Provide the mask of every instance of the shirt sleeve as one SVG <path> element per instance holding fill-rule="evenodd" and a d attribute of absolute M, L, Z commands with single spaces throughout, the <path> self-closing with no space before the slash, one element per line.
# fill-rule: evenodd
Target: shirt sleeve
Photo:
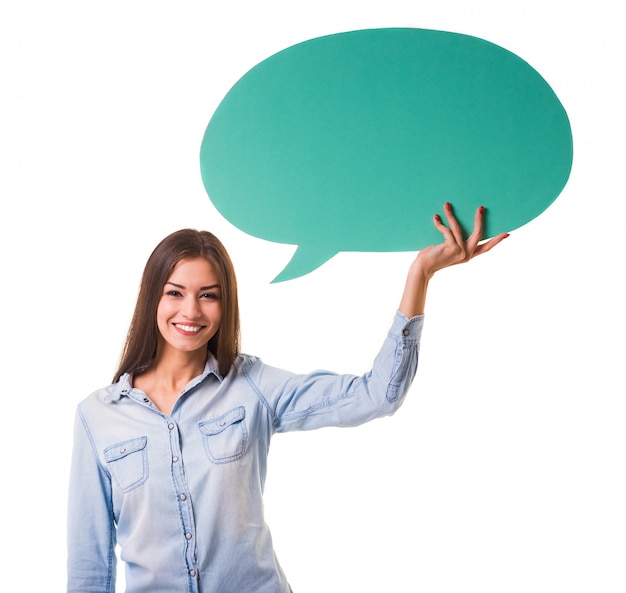
<path fill-rule="evenodd" d="M 116 533 L 112 505 L 112 491 L 110 477 L 97 458 L 88 429 L 79 409 L 76 413 L 68 506 L 68 567 L 67 593 L 115 593 L 116 559 L 115 553 Z"/>
<path fill-rule="evenodd" d="M 307 374 L 294 374 L 265 365 L 257 365 L 254 374 L 247 377 L 272 415 L 273 428 L 275 432 L 314 429 L 327 426 L 354 426 L 375 418 L 392 414 L 400 407 L 416 373 L 420 340 L 424 316 L 410 318 L 397 311 L 392 326 L 374 362 L 371 370 L 361 376 L 336 373 L 320 370 Z"/>

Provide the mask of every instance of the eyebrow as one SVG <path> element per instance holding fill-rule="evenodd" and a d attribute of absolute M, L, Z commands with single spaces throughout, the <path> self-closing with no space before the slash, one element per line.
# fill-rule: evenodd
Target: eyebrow
<path fill-rule="evenodd" d="M 217 288 L 221 288 L 219 284 L 215 284 L 208 286 L 200 287 L 200 291 L 208 290 Z M 174 282 L 169 281 L 165 283 L 181 289 L 186 289 L 186 287 L 182 285 L 174 283 Z"/>

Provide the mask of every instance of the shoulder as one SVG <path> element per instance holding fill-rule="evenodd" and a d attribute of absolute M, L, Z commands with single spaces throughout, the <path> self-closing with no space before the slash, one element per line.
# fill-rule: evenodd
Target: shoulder
<path fill-rule="evenodd" d="M 233 365 L 237 370 L 241 370 L 246 369 L 256 364 L 263 364 L 260 358 L 256 356 L 244 353 L 239 353 L 235 359 Z"/>
<path fill-rule="evenodd" d="M 102 387 L 94 391 L 78 403 L 78 412 L 82 414 L 86 414 L 95 409 L 99 409 L 119 400 L 122 396 L 129 391 L 130 387 L 129 376 L 123 375 L 118 382 Z"/>
<path fill-rule="evenodd" d="M 246 380 L 250 384 L 264 390 L 273 388 L 282 384 L 294 376 L 292 372 L 266 364 L 262 359 L 256 356 L 245 354 L 239 354 L 236 359 L 228 376 L 234 379 L 235 377 Z"/>
<path fill-rule="evenodd" d="M 236 357 L 228 374 L 228 377 L 239 376 L 246 376 L 257 371 L 266 365 L 262 361 L 259 357 L 240 352 Z"/>

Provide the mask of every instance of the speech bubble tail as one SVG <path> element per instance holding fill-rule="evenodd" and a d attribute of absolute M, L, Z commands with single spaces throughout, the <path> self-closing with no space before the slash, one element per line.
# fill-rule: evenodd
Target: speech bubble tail
<path fill-rule="evenodd" d="M 320 251 L 313 249 L 309 246 L 299 246 L 291 259 L 283 270 L 273 279 L 271 283 L 283 282 L 297 278 L 307 274 L 318 268 L 335 255 L 336 251 L 329 252 L 326 250 Z"/>

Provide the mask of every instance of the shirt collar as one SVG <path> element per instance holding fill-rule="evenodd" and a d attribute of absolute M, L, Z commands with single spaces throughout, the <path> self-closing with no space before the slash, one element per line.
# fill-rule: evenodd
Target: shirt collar
<path fill-rule="evenodd" d="M 103 400 L 109 402 L 118 401 L 121 397 L 129 395 L 133 388 L 132 383 L 132 375 L 129 373 L 125 373 L 120 378 L 117 383 L 111 385 L 107 394 Z M 210 351 L 202 374 L 194 378 L 187 386 L 185 392 L 204 381 L 212 373 L 221 384 L 224 378 L 219 371 L 218 361 Z"/>

